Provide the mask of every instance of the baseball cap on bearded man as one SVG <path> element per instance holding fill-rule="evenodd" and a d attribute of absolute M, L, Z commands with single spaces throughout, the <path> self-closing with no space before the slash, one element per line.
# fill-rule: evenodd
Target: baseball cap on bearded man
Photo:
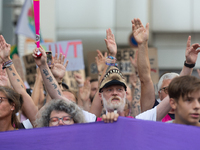
<path fill-rule="evenodd" d="M 111 67 L 106 73 L 100 80 L 99 94 L 103 101 L 104 107 L 106 110 L 107 111 L 113 111 L 117 110 L 119 112 L 123 112 L 125 106 L 126 100 L 126 91 L 125 93 L 127 86 L 125 80 L 122 74 L 117 67 Z M 115 94 L 111 91 L 116 90 L 119 92 L 115 92 Z M 105 92 L 106 92 L 105 94 L 103 88 L 107 88 Z M 111 94 L 107 94 L 111 92 L 113 94 L 109 95 Z M 124 90 L 121 89 L 124 88 Z"/>
<path fill-rule="evenodd" d="M 120 85 L 124 86 L 126 92 L 126 90 L 127 86 L 124 78 L 122 74 L 117 67 L 112 66 L 106 73 L 103 78 L 100 79 L 100 84 L 99 91 L 100 93 L 102 89 L 108 87 L 112 85 Z"/>

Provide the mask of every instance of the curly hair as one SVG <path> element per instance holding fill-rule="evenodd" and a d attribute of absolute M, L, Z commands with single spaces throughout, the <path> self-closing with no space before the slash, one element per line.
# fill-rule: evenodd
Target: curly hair
<path fill-rule="evenodd" d="M 76 104 L 70 101 L 68 101 L 60 99 L 55 99 L 53 100 L 52 100 L 46 105 L 44 110 L 42 111 L 40 116 L 36 121 L 36 126 L 39 127 L 47 127 L 49 126 L 49 122 L 50 116 L 52 111 L 62 111 L 70 115 L 71 115 L 72 119 L 73 119 L 74 123 L 84 123 L 86 122 L 82 111 Z"/>
<path fill-rule="evenodd" d="M 19 122 L 17 118 L 16 113 L 21 109 L 23 102 L 22 96 L 15 91 L 11 88 L 7 86 L 0 86 L 0 92 L 4 93 L 5 95 L 8 99 L 8 101 L 10 105 L 14 104 L 15 108 L 13 112 L 12 113 L 11 122 L 13 126 L 13 127 L 18 128 L 19 126 Z"/>

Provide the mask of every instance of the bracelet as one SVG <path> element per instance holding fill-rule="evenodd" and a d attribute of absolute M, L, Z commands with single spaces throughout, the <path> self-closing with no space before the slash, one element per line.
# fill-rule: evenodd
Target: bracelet
<path fill-rule="evenodd" d="M 6 65 L 4 62 L 2 69 L 8 68 L 9 67 L 13 64 L 12 59 L 8 64 L 6 61 Z M 4 66 L 4 64 L 5 64 L 5 65 Z"/>
<path fill-rule="evenodd" d="M 118 64 L 116 63 L 107 63 L 106 61 L 106 65 L 111 66 L 116 66 L 117 68 Z"/>
<path fill-rule="evenodd" d="M 3 66 L 5 66 L 10 63 L 12 62 L 11 58 L 10 60 L 4 63 L 3 62 Z"/>
<path fill-rule="evenodd" d="M 185 60 L 184 62 L 184 66 L 188 67 L 189 68 L 194 68 L 195 66 L 195 64 L 187 64 Z"/>
<path fill-rule="evenodd" d="M 108 56 L 106 57 L 112 59 L 116 60 L 116 58 L 112 56 Z"/>

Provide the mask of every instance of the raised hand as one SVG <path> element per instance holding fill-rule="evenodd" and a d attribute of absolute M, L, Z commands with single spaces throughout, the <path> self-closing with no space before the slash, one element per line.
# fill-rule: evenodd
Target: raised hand
<path fill-rule="evenodd" d="M 47 56 L 44 49 L 43 49 L 41 45 L 40 45 L 39 49 L 42 54 L 42 56 L 41 57 L 37 57 L 37 55 L 36 55 L 38 51 L 38 48 L 36 48 L 33 50 L 33 54 L 32 55 L 34 58 L 37 65 L 37 66 L 46 65 L 47 65 Z"/>
<path fill-rule="evenodd" d="M 4 62 L 8 61 L 9 59 L 10 61 L 10 55 L 11 45 L 6 43 L 6 42 L 3 36 L 1 34 L 0 37 L 0 51 L 1 63 Z"/>
<path fill-rule="evenodd" d="M 84 80 L 82 76 L 80 74 L 76 73 L 75 72 L 74 77 L 75 79 L 78 84 L 79 85 L 83 85 L 84 84 Z"/>
<path fill-rule="evenodd" d="M 149 23 L 146 24 L 146 28 L 145 29 L 139 18 L 136 19 L 136 17 L 133 21 L 132 19 L 132 31 L 135 39 L 138 44 L 139 45 L 143 43 L 148 41 L 149 35 Z"/>
<path fill-rule="evenodd" d="M 97 49 L 97 53 L 98 53 L 96 58 L 95 56 L 95 60 L 97 65 L 98 73 L 101 74 L 102 73 L 104 69 L 106 64 L 105 63 L 107 55 L 107 53 L 106 51 L 103 57 L 102 53 L 98 50 Z"/>
<path fill-rule="evenodd" d="M 52 58 L 52 62 L 51 71 L 54 76 L 56 79 L 60 79 L 60 80 L 64 77 L 67 65 L 68 65 L 68 61 L 67 60 L 65 64 L 64 62 L 65 58 L 65 56 L 60 53 L 59 58 L 57 58 L 57 54 L 56 52 L 55 57 Z"/>
<path fill-rule="evenodd" d="M 90 96 L 91 85 L 89 79 L 88 79 L 84 82 L 84 86 L 80 88 L 79 92 L 80 98 L 83 102 L 83 103 L 87 101 L 90 101 L 89 95 Z"/>
<path fill-rule="evenodd" d="M 112 32 L 110 28 L 106 30 L 106 39 L 104 39 L 109 53 L 109 55 L 115 57 L 117 52 L 117 46 L 115 40 L 114 34 L 112 34 Z"/>
<path fill-rule="evenodd" d="M 197 43 L 196 43 L 191 46 L 191 36 L 189 36 L 187 41 L 186 52 L 185 50 L 186 63 L 191 64 L 195 64 L 198 56 L 198 54 L 200 51 L 198 48 L 200 47 L 200 45 Z"/>

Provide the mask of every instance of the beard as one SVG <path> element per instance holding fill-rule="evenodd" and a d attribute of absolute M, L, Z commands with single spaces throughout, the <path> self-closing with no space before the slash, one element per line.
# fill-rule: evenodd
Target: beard
<path fill-rule="evenodd" d="M 102 98 L 104 107 L 106 110 L 107 111 L 112 111 L 117 110 L 119 112 L 123 112 L 126 102 L 126 95 L 125 93 L 124 98 L 122 98 L 118 96 L 114 96 L 110 97 L 107 101 L 103 96 L 103 92 L 102 94 Z M 115 98 L 119 99 L 119 102 L 116 103 L 112 103 L 112 99 Z"/>

